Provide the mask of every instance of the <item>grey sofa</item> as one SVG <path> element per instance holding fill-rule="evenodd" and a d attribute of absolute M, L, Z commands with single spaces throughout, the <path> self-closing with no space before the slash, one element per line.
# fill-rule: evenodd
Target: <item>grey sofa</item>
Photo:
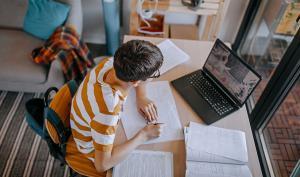
<path fill-rule="evenodd" d="M 23 19 L 27 10 L 28 0 L 1 0 L 0 13 L 0 90 L 31 92 L 43 92 L 48 88 L 53 86 L 60 87 L 64 82 L 63 75 L 59 61 L 53 61 L 49 68 L 36 64 L 32 60 L 30 56 L 32 50 L 37 47 L 43 45 L 43 41 L 30 35 L 22 30 Z M 66 24 L 74 25 L 80 35 L 82 32 L 82 9 L 81 0 L 59 0 L 71 5 L 71 9 Z"/>

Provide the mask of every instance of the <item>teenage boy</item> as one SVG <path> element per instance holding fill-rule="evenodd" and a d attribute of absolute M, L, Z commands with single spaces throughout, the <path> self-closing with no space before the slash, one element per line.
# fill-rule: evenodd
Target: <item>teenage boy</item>
<path fill-rule="evenodd" d="M 160 50 L 156 46 L 149 42 L 140 40 L 132 40 L 122 45 L 116 52 L 113 58 L 106 59 L 99 64 L 92 70 L 87 75 L 81 84 L 75 96 L 72 101 L 71 118 L 71 124 L 72 134 L 78 150 L 94 163 L 94 167 L 98 173 L 102 173 L 121 162 L 131 152 L 146 141 L 159 137 L 162 132 L 163 124 L 156 124 L 157 116 L 157 110 L 154 103 L 146 97 L 146 93 L 145 86 L 143 82 L 150 78 L 155 78 L 159 77 L 159 69 L 162 65 L 163 61 L 163 56 Z M 132 138 L 122 144 L 115 146 L 113 144 L 115 138 L 115 134 L 120 117 L 119 116 L 122 110 L 125 99 L 130 88 L 135 87 L 136 92 L 137 108 L 146 120 L 149 123 Z"/>

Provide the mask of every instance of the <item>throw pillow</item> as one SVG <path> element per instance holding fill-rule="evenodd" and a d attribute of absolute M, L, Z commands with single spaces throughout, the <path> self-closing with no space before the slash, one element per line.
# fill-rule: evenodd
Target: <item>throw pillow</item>
<path fill-rule="evenodd" d="M 51 34 L 55 31 L 56 28 L 64 23 L 68 15 L 70 9 L 69 5 L 58 2 L 51 0 L 29 0 L 28 8 L 27 12 L 25 16 L 23 27 L 25 31 L 37 37 L 45 40 L 49 38 Z"/>

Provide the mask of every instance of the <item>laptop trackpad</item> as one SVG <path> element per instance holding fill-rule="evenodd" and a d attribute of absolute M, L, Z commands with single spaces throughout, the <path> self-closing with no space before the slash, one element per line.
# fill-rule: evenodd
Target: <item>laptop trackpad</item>
<path fill-rule="evenodd" d="M 210 124 L 214 122 L 219 119 L 219 116 L 202 97 L 192 86 L 188 86 L 183 89 L 185 94 L 184 96 L 186 100 L 193 109 L 200 117 L 205 123 Z"/>

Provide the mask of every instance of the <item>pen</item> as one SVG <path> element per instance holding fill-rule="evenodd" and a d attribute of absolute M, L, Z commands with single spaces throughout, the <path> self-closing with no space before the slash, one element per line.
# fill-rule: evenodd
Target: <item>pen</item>
<path fill-rule="evenodd" d="M 155 125 L 160 124 L 165 124 L 160 122 L 155 122 L 155 123 L 147 121 L 147 125 L 151 124 Z"/>

